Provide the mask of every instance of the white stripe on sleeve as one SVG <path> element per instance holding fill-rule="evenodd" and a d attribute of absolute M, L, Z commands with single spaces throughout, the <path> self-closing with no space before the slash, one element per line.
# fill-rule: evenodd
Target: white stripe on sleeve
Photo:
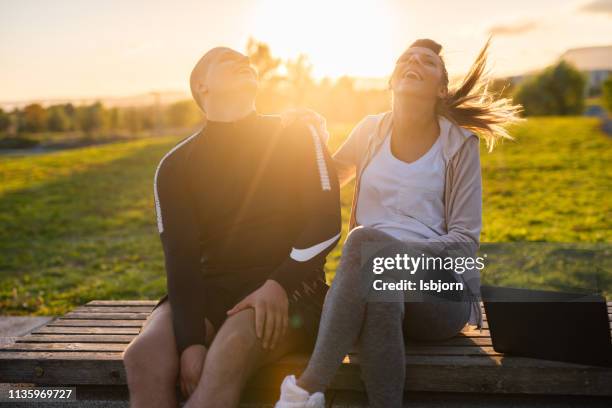
<path fill-rule="evenodd" d="M 201 130 L 194 134 L 184 140 L 173 148 L 167 153 L 163 156 L 158 165 L 154 177 L 154 195 L 156 215 L 157 219 L 157 224 L 160 235 L 164 230 L 160 204 L 158 190 L 157 186 L 158 184 L 158 174 L 162 164 L 164 160 L 177 150 L 179 148 L 191 140 L 200 133 Z"/>
<path fill-rule="evenodd" d="M 299 249 L 293 248 L 289 256 L 296 261 L 301 262 L 307 261 L 311 259 L 320 253 L 340 237 L 341 233 L 339 233 L 331 238 L 325 241 L 305 249 Z"/>
<path fill-rule="evenodd" d="M 322 190 L 331 190 L 331 187 L 327 168 L 323 152 L 323 149 L 320 138 L 312 124 L 309 124 L 308 127 L 309 127 L 315 148 L 317 164 L 321 183 Z"/>

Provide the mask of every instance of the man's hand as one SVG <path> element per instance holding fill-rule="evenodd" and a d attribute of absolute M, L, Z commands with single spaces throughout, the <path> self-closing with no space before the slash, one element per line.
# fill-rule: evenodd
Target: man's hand
<path fill-rule="evenodd" d="M 289 126 L 297 120 L 301 120 L 306 123 L 314 126 L 315 129 L 323 144 L 327 144 L 329 139 L 329 135 L 326 124 L 326 119 L 315 111 L 305 108 L 294 108 L 286 110 L 281 113 L 281 122 L 284 128 L 285 127 Z"/>
<path fill-rule="evenodd" d="M 288 298 L 284 289 L 279 283 L 274 280 L 269 279 L 260 287 L 237 304 L 226 313 L 230 316 L 249 308 L 255 309 L 255 317 L 256 333 L 258 338 L 263 340 L 263 349 L 272 349 L 276 347 L 278 340 L 284 336 L 288 327 Z"/>
<path fill-rule="evenodd" d="M 199 344 L 195 344 L 188 347 L 182 352 L 180 360 L 180 369 L 179 373 L 181 390 L 184 396 L 187 398 L 193 393 L 200 379 L 207 351 L 204 345 Z"/>

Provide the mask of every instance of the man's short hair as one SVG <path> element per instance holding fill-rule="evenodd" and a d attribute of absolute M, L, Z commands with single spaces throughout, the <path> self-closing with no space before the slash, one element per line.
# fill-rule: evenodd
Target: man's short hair
<path fill-rule="evenodd" d="M 205 110 L 197 88 L 197 84 L 198 80 L 206 77 L 211 63 L 222 53 L 228 51 L 234 51 L 230 48 L 226 47 L 215 47 L 206 52 L 198 61 L 192 71 L 190 77 L 190 87 L 192 96 L 202 111 L 205 113 Z"/>

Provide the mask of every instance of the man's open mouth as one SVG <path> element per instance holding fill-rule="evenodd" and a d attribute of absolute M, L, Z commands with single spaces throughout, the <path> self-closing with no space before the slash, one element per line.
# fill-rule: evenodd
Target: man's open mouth
<path fill-rule="evenodd" d="M 251 75 L 253 74 L 252 68 L 248 66 L 244 66 L 244 65 L 242 66 L 237 68 L 234 72 L 238 75 L 248 74 Z"/>

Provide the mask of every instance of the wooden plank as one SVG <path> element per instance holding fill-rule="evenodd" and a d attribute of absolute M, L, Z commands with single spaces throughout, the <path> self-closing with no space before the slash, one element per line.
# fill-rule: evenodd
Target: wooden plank
<path fill-rule="evenodd" d="M 44 326 L 32 332 L 32 334 L 94 334 L 105 335 L 116 334 L 135 335 L 139 334 L 140 328 L 118 327 L 69 327 L 61 326 L 57 327 L 53 326 Z"/>
<path fill-rule="evenodd" d="M 58 327 L 96 327 L 101 328 L 106 327 L 141 328 L 145 321 L 146 320 L 116 319 L 69 319 L 59 318 L 48 324 L 45 328 Z M 490 335 L 487 324 L 483 325 L 484 329 L 481 331 L 477 329 L 463 331 L 462 334 L 467 337 L 489 337 Z M 34 332 L 36 333 L 43 333 L 45 332 L 42 328 Z"/>
<path fill-rule="evenodd" d="M 423 408 L 459 407 L 482 408 L 534 407 L 561 408 L 575 407 L 610 408 L 610 400 L 605 398 L 587 396 L 510 394 L 457 393 L 426 392 L 412 391 L 404 395 L 402 408 L 411 408 L 415 407 Z M 355 391 L 331 391 L 326 392 L 326 401 L 328 408 L 369 408 L 367 393 Z M 272 405 L 263 405 L 256 408 L 271 408 Z"/>
<path fill-rule="evenodd" d="M 122 352 L 127 346 L 126 344 L 110 343 L 31 343 L 18 342 L 0 347 L 0 352 L 11 351 L 51 351 L 68 352 L 75 351 L 98 352 Z"/>
<path fill-rule="evenodd" d="M 107 306 L 103 307 L 93 306 L 80 306 L 72 310 L 73 312 L 90 313 L 146 313 L 150 314 L 153 308 L 148 306 Z"/>
<path fill-rule="evenodd" d="M 410 341 L 406 342 L 406 347 L 417 346 L 421 346 L 425 345 L 430 347 L 445 346 L 462 346 L 467 347 L 490 346 L 492 345 L 490 337 L 468 337 L 459 335 L 447 340 L 427 342 L 422 342 Z"/>
<path fill-rule="evenodd" d="M 92 313 L 88 312 L 69 312 L 62 317 L 65 319 L 91 319 L 114 320 L 114 319 L 121 320 L 146 320 L 150 313 L 106 313 L 96 312 Z"/>
<path fill-rule="evenodd" d="M 113 334 L 42 334 L 35 333 L 18 338 L 17 342 L 87 342 L 110 343 L 128 343 L 136 337 L 135 335 Z M 432 342 L 407 342 L 407 347 L 418 346 L 438 347 L 439 346 L 459 346 L 470 347 L 491 346 L 491 338 L 473 338 L 457 336 L 447 340 Z"/>
<path fill-rule="evenodd" d="M 478 330 L 480 329 L 473 329 L 469 330 L 465 330 L 460 333 L 460 335 L 462 335 L 466 337 L 475 338 L 479 338 L 477 337 L 484 338 L 490 338 L 490 333 L 488 329 Z"/>
<path fill-rule="evenodd" d="M 481 326 L 485 329 L 488 329 L 489 327 L 489 326 L 487 321 L 483 321 L 483 325 Z M 609 327 L 612 332 L 612 322 L 609 322 Z"/>
<path fill-rule="evenodd" d="M 489 329 L 489 326 L 487 321 L 483 321 L 483 326 L 482 324 L 483 329 Z M 610 322 L 609 323 L 609 327 L 612 332 L 612 321 Z M 479 331 L 476 329 L 474 330 L 467 330 L 470 331 Z"/>
<path fill-rule="evenodd" d="M 87 352 L 55 351 L 33 351 L 13 352 L 9 351 L 0 353 L 0 361 L 13 363 L 21 359 L 26 360 L 38 360 L 42 359 L 57 360 L 71 360 L 76 362 L 99 361 L 109 360 L 121 362 L 122 364 L 122 352 L 118 351 L 108 352 Z"/>
<path fill-rule="evenodd" d="M 603 368 L 515 357 L 484 356 L 454 357 L 436 356 L 407 356 L 407 389 L 418 391 L 521 393 L 544 394 L 591 395 L 611 395 L 612 370 Z M 0 382 L 32 382 L 42 384 L 125 384 L 125 378 L 120 353 L 98 352 L 29 352 L 0 352 Z M 260 371 L 249 384 L 250 388 L 276 389 L 286 374 L 301 372 L 307 361 L 307 355 L 291 355 Z M 330 388 L 341 390 L 363 390 L 357 365 L 343 364 Z"/>
<path fill-rule="evenodd" d="M 0 382 L 17 383 L 30 383 L 51 385 L 82 384 L 113 385 L 125 385 L 127 382 L 120 352 L 31 352 L 0 352 Z"/>
<path fill-rule="evenodd" d="M 100 339 L 100 342 L 111 342 L 115 340 L 130 341 L 139 333 L 139 329 L 127 328 L 103 327 L 44 327 L 35 331 L 29 336 L 23 338 L 23 341 L 27 341 L 31 338 L 35 341 L 47 341 L 45 338 L 56 341 L 86 341 Z M 447 340 L 436 342 L 428 342 L 427 346 L 491 346 L 491 341 L 488 336 L 474 337 L 460 335 Z M 407 345 L 420 344 L 417 342 L 408 342 Z"/>
<path fill-rule="evenodd" d="M 612 370 L 603 368 L 515 357 L 485 356 L 450 357 L 440 356 L 406 356 L 407 368 L 406 388 L 410 391 L 475 392 L 583 395 L 612 395 L 612 390 L 609 386 L 612 382 Z M 125 384 L 125 376 L 121 360 L 121 353 L 55 352 L 14 352 L 0 353 L 0 382 L 32 382 L 42 384 Z M 276 389 L 286 374 L 302 372 L 307 360 L 307 355 L 291 355 L 261 370 L 249 384 L 249 388 Z M 343 364 L 331 386 L 331 389 L 363 391 L 358 365 Z"/>
<path fill-rule="evenodd" d="M 132 321 L 127 322 L 128 327 L 125 326 L 126 322 L 118 322 L 117 320 L 103 321 L 97 320 L 76 322 L 73 320 L 66 321 L 58 318 L 53 324 L 42 327 L 32 332 L 32 334 L 115 334 L 138 335 L 140 330 L 140 323 L 134 325 Z M 473 344 L 481 346 L 490 345 L 489 330 L 467 330 L 452 339 L 439 343 L 442 345 L 468 345 Z M 118 328 L 115 324 L 122 324 Z M 434 345 L 437 343 L 430 343 L 427 345 Z"/>
<path fill-rule="evenodd" d="M 612 322 L 612 309 L 609 309 L 608 312 L 608 317 Z M 483 321 L 487 322 L 487 318 L 486 314 L 483 314 Z"/>
<path fill-rule="evenodd" d="M 158 300 L 93 300 L 85 304 L 88 306 L 150 306 L 154 307 L 158 302 Z"/>
<path fill-rule="evenodd" d="M 15 341 L 20 342 L 32 343 L 34 342 L 49 343 L 49 342 L 56 343 L 88 342 L 95 343 L 130 343 L 136 336 L 132 335 L 114 334 L 31 334 L 19 338 Z"/>
<path fill-rule="evenodd" d="M 142 309 L 153 307 L 158 301 L 93 301 L 42 327 L 13 345 L 13 349 L 0 351 L 0 382 L 33 382 L 41 384 L 126 384 L 120 353 L 139 331 L 150 311 Z M 467 330 L 458 336 L 441 342 L 413 343 L 407 344 L 407 389 L 412 391 L 556 394 L 595 395 L 612 395 L 612 369 L 500 355 L 492 350 L 489 329 L 483 330 Z M 254 389 L 274 388 L 275 392 L 285 374 L 301 372 L 307 361 L 307 355 L 290 355 L 262 370 L 248 386 Z M 335 390 L 363 390 L 359 369 L 359 356 L 350 355 L 351 364 L 343 364 L 332 386 Z"/>
<path fill-rule="evenodd" d="M 78 342 L 26 342 L 22 341 L 0 347 L 0 351 L 86 351 L 100 351 L 105 352 L 122 351 L 127 347 L 127 343 Z M 413 345 L 406 348 L 406 355 L 454 356 L 464 356 L 468 355 L 472 356 L 483 355 L 500 355 L 490 347 L 474 347 L 452 346 L 433 346 Z M 351 360 L 356 356 L 351 356 Z"/>
<path fill-rule="evenodd" d="M 608 302 L 607 309 L 609 315 L 612 314 L 612 304 L 611 306 Z M 483 318 L 486 319 L 486 315 L 484 307 L 481 308 L 481 309 L 483 313 Z"/>
<path fill-rule="evenodd" d="M 419 346 L 411 345 L 406 347 L 405 351 L 407 356 L 421 356 L 425 355 L 436 356 L 497 356 L 501 354 L 493 350 L 493 347 L 487 347 L 471 346 L 467 347 L 463 346 Z"/>
<path fill-rule="evenodd" d="M 569 395 L 612 395 L 612 390 L 609 386 L 612 381 L 612 370 L 603 368 L 515 357 L 489 356 L 406 356 L 407 366 L 406 389 L 410 391 L 449 392 L 554 394 Z M 260 371 L 250 384 L 251 387 L 264 387 L 280 383 L 285 375 L 299 373 L 303 369 L 305 362 L 301 366 L 294 360 L 285 359 Z M 331 385 L 331 389 L 363 391 L 358 364 L 343 364 Z"/>
<path fill-rule="evenodd" d="M 67 326 L 95 327 L 142 327 L 144 320 L 103 320 L 91 319 L 87 320 L 83 319 L 69 319 L 59 318 L 47 325 L 52 327 Z"/>

